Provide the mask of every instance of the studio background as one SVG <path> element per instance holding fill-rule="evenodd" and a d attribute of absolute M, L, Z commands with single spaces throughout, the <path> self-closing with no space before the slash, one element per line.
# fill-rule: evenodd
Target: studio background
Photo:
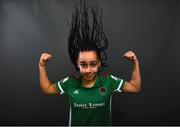
<path fill-rule="evenodd" d="M 135 52 L 140 62 L 141 73 L 142 77 L 142 89 L 140 93 L 136 94 L 122 94 L 116 93 L 113 95 L 112 110 L 113 125 L 180 125 L 180 103 L 179 99 L 180 93 L 180 82 L 179 78 L 180 74 L 180 61 L 179 57 L 180 51 L 179 49 L 180 45 L 180 2 L 177 0 L 112 0 L 101 0 L 99 2 L 103 11 L 103 19 L 104 31 L 109 41 L 109 46 L 107 50 L 108 58 L 107 62 L 108 66 L 105 71 L 124 79 L 128 81 L 131 77 L 131 63 L 121 57 L 126 51 L 131 50 Z M 70 0 L 33 0 L 29 1 L 23 0 L 0 0 L 0 91 L 0 125 L 68 125 L 69 111 L 69 103 L 68 99 L 65 95 L 57 96 L 45 95 L 41 90 L 39 86 L 39 81 L 38 64 L 41 53 L 46 52 L 53 54 L 53 60 L 47 64 L 48 75 L 53 83 L 75 72 L 68 55 L 67 46 L 67 40 L 69 32 L 68 21 L 70 22 L 74 3 L 78 3 L 78 1 Z"/>

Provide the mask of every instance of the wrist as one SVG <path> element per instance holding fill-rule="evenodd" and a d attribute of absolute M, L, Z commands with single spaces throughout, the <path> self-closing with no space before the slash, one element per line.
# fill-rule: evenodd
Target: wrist
<path fill-rule="evenodd" d="M 45 68 L 45 64 L 39 63 L 39 68 L 43 68 L 41 69 Z"/>
<path fill-rule="evenodd" d="M 139 61 L 137 59 L 132 62 L 134 66 L 135 65 L 138 65 L 139 63 Z"/>

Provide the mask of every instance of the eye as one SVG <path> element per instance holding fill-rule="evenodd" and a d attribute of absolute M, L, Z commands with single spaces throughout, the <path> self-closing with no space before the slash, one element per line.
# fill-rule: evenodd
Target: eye
<path fill-rule="evenodd" d="M 83 63 L 80 64 L 82 68 L 88 67 L 87 66 L 87 65 Z"/>
<path fill-rule="evenodd" d="M 91 66 L 92 67 L 96 67 L 97 64 L 96 63 L 92 63 Z"/>

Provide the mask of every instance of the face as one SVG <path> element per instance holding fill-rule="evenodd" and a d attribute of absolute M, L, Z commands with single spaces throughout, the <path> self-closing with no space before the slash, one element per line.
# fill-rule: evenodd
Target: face
<path fill-rule="evenodd" d="M 96 74 L 97 73 L 100 66 L 100 62 L 97 55 L 95 51 L 82 51 L 84 52 L 80 52 L 79 55 L 77 62 L 77 64 L 84 79 L 89 81 L 95 78 Z"/>

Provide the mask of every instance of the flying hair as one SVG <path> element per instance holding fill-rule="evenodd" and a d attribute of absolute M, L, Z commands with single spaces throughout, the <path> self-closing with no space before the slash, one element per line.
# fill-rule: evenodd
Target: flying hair
<path fill-rule="evenodd" d="M 68 39 L 68 51 L 70 59 L 76 70 L 79 71 L 79 69 L 77 65 L 77 61 L 79 54 L 80 51 L 96 51 L 98 57 L 101 63 L 101 70 L 105 67 L 108 65 L 103 61 L 105 61 L 107 60 L 107 55 L 105 51 L 107 49 L 108 45 L 108 40 L 104 32 L 103 33 L 102 14 L 102 8 L 99 14 L 98 11 L 100 10 L 97 2 L 95 7 L 89 6 L 86 5 L 86 0 L 80 0 L 80 4 L 79 9 L 76 5 L 75 7 L 72 16 L 72 20 L 70 26 L 70 33 Z"/>

